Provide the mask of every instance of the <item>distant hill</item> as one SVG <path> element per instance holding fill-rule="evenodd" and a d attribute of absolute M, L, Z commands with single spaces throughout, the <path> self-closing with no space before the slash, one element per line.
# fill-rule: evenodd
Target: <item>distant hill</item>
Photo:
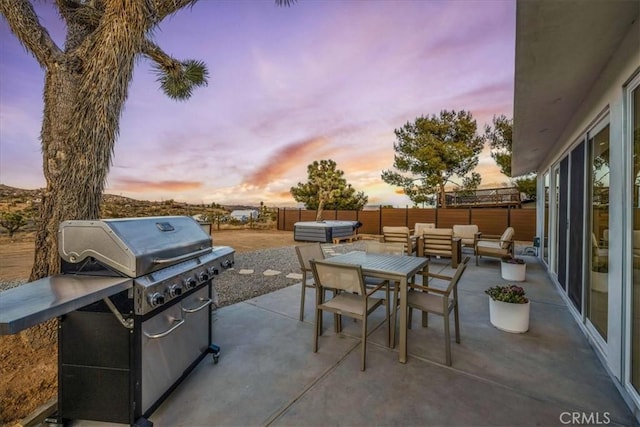
<path fill-rule="evenodd" d="M 224 206 L 216 204 L 205 205 L 201 204 L 191 204 L 172 200 L 160 201 L 148 201 L 110 194 L 104 194 L 102 205 L 102 218 L 149 216 L 182 215 L 203 215 L 208 216 L 225 215 L 235 209 L 258 209 L 254 206 Z M 36 210 L 40 205 L 44 189 L 22 189 L 0 184 L 0 210 Z"/>

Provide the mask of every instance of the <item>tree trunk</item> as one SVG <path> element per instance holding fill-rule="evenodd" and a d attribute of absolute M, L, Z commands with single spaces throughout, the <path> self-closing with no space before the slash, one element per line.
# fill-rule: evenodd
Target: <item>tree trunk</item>
<path fill-rule="evenodd" d="M 143 2 L 126 2 L 112 2 L 105 12 L 103 22 L 84 46 L 81 55 L 66 56 L 66 62 L 47 67 L 44 93 L 45 105 L 41 139 L 46 187 L 43 197 L 38 228 L 35 240 L 35 257 L 30 281 L 60 273 L 60 258 L 58 252 L 58 227 L 64 220 L 86 220 L 99 218 L 101 199 L 119 126 L 120 117 L 132 76 L 135 56 L 140 50 L 145 37 L 148 14 Z M 26 338 L 35 348 L 54 341 L 55 331 L 49 322 L 25 331 Z"/>
<path fill-rule="evenodd" d="M 441 184 L 439 185 L 439 189 L 440 207 L 442 208 L 446 208 L 446 198 L 445 189 L 443 184 Z"/>
<path fill-rule="evenodd" d="M 324 204 L 324 199 L 320 197 L 316 214 L 316 222 L 320 222 L 322 221 L 322 217 Z"/>

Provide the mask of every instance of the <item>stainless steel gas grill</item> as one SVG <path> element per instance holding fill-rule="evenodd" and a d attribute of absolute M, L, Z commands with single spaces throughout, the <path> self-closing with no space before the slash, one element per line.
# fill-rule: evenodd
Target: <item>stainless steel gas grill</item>
<path fill-rule="evenodd" d="M 39 282 L 40 291 L 48 286 L 55 295 L 53 303 L 44 301 L 39 308 L 24 309 L 27 313 L 9 314 L 6 321 L 0 316 L 0 327 L 3 333 L 12 333 L 53 317 L 59 316 L 59 393 L 57 415 L 48 421 L 59 423 L 77 419 L 148 425 L 147 418 L 189 372 L 209 353 L 217 363 L 220 349 L 211 341 L 211 308 L 213 297 L 212 278 L 234 264 L 234 250 L 229 247 L 213 247 L 211 239 L 194 219 L 187 217 L 153 217 L 94 221 L 66 221 L 59 226 L 59 250 L 62 260 L 62 275 L 23 285 L 26 290 Z M 0 307 L 25 298 L 17 287 L 15 296 L 1 294 Z M 65 293 L 73 281 L 73 297 L 58 299 L 58 294 Z"/>

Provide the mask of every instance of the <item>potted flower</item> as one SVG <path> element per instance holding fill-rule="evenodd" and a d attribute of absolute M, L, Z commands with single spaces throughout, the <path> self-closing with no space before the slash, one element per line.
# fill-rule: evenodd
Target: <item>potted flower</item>
<path fill-rule="evenodd" d="M 511 256 L 501 257 L 501 275 L 504 280 L 511 281 L 525 281 L 526 265 L 525 260 L 521 258 L 516 258 Z"/>
<path fill-rule="evenodd" d="M 514 333 L 522 333 L 527 331 L 529 327 L 530 301 L 525 295 L 525 291 L 522 287 L 512 284 L 504 286 L 495 286 L 484 291 L 490 296 L 489 304 L 491 324 L 501 330 Z"/>

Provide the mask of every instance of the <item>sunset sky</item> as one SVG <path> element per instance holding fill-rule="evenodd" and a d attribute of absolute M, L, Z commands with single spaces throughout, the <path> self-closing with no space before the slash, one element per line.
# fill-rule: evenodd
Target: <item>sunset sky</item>
<path fill-rule="evenodd" d="M 512 116 L 515 42 L 515 1 L 300 0 L 291 7 L 276 7 L 273 0 L 200 0 L 195 6 L 166 19 L 154 33 L 154 39 L 167 52 L 180 59 L 205 60 L 210 72 L 209 86 L 198 89 L 187 102 L 174 102 L 162 94 L 146 58 L 138 61 L 122 120 L 105 192 L 139 199 L 188 201 L 193 203 L 258 204 L 261 200 L 270 206 L 296 206 L 288 188 L 307 179 L 306 168 L 311 161 L 332 158 L 352 185 L 369 196 L 369 204 L 411 205 L 410 200 L 380 179 L 381 171 L 393 167 L 394 130 L 419 116 L 437 114 L 443 109 L 470 110 L 477 120 L 479 133 L 495 114 Z M 0 183 L 18 188 L 44 187 L 39 139 L 43 106 L 43 72 L 33 57 L 16 41 L 4 19 L 0 19 Z M 60 47 L 64 42 L 64 28 L 52 7 L 36 1 L 38 15 Z M 483 175 L 482 186 L 498 186 L 507 181 L 486 151 L 477 170 Z"/>

